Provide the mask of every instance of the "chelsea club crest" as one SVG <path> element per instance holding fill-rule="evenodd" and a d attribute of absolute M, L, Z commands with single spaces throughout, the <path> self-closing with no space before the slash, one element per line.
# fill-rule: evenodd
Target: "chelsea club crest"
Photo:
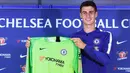
<path fill-rule="evenodd" d="M 96 38 L 97 39 L 94 39 L 93 43 L 96 45 L 100 44 L 100 39 Z"/>
<path fill-rule="evenodd" d="M 59 52 L 63 55 L 66 55 L 67 54 L 67 50 L 65 49 L 63 49 Z"/>

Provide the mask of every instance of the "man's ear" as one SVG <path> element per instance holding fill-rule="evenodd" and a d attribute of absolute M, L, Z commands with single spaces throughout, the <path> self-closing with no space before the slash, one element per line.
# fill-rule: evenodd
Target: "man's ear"
<path fill-rule="evenodd" d="M 98 12 L 96 12 L 95 17 L 96 19 L 98 15 Z"/>
<path fill-rule="evenodd" d="M 80 12 L 80 17 L 82 20 L 82 16 Z"/>

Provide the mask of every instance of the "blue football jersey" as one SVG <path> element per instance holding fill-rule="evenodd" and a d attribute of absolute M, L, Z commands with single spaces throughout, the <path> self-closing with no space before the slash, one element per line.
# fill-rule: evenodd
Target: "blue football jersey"
<path fill-rule="evenodd" d="M 99 30 L 101 29 L 95 28 L 97 29 L 89 33 L 87 33 L 82 29 L 81 31 L 77 32 L 74 34 L 73 34 L 72 38 L 75 37 L 75 38 L 77 37 L 81 39 L 86 45 L 84 49 L 82 50 L 81 51 L 82 61 L 83 73 L 106 73 L 106 65 L 109 63 L 110 59 L 110 54 L 112 43 L 112 34 L 110 32 Z"/>

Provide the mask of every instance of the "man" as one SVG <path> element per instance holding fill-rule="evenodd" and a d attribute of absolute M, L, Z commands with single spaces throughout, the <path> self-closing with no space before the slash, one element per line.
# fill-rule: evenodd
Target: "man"
<path fill-rule="evenodd" d="M 72 40 L 74 41 L 75 45 L 81 49 L 82 63 L 82 65 L 83 73 L 106 73 L 106 67 L 108 63 L 110 60 L 110 55 L 112 40 L 112 36 L 110 32 L 106 32 L 98 29 L 99 28 L 95 28 L 95 21 L 98 14 L 96 4 L 92 1 L 86 1 L 82 3 L 80 7 L 80 17 L 82 18 L 83 24 L 83 29 L 81 31 L 77 32 L 72 36 Z M 27 47 L 29 47 L 30 43 L 31 42 L 27 41 L 26 46 Z"/>
<path fill-rule="evenodd" d="M 92 1 L 86 1 L 82 3 L 80 7 L 80 17 L 82 18 L 83 24 L 83 29 L 80 31 L 76 33 L 72 36 L 72 40 L 74 41 L 75 45 L 77 45 L 81 50 L 82 61 L 82 65 L 83 73 L 106 73 L 106 67 L 108 63 L 110 60 L 110 55 L 112 40 L 112 36 L 110 32 L 103 31 L 98 29 L 98 28 L 95 27 L 95 21 L 98 14 L 96 4 Z"/>

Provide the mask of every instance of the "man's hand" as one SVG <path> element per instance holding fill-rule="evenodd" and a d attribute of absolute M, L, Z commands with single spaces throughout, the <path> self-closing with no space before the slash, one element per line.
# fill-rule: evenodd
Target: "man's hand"
<path fill-rule="evenodd" d="M 25 45 L 27 49 L 28 48 L 30 47 L 30 37 L 27 37 L 28 40 L 27 40 Z"/>
<path fill-rule="evenodd" d="M 86 44 L 79 38 L 71 38 L 72 41 L 73 39 L 73 41 L 78 48 L 83 49 L 85 48 Z"/>

